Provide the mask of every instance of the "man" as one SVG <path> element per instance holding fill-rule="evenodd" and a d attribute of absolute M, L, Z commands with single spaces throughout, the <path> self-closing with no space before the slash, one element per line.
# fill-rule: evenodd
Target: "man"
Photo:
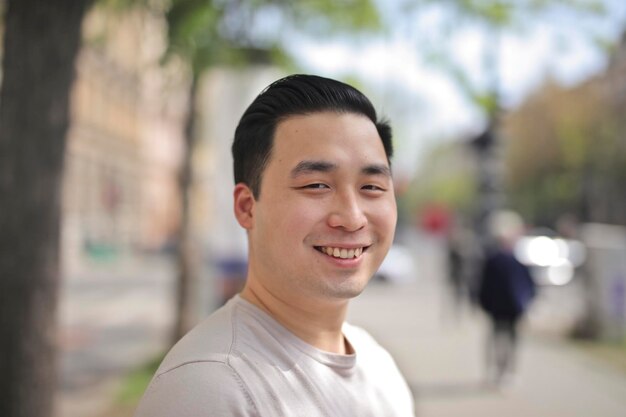
<path fill-rule="evenodd" d="M 260 416 L 264 417 L 369 416 L 413 416 L 413 400 L 405 382 L 389 354 L 364 331 L 344 322 L 349 300 L 361 293 L 385 256 L 392 242 L 397 214 L 389 160 L 392 154 L 390 126 L 378 120 L 373 106 L 361 92 L 341 82 L 310 75 L 294 75 L 274 82 L 253 101 L 239 122 L 232 147 L 235 173 L 234 210 L 238 222 L 247 232 L 249 249 L 247 281 L 243 291 L 184 337 L 165 358 L 147 390 L 137 412 L 138 417 L 173 416 Z"/>
<path fill-rule="evenodd" d="M 489 317 L 492 328 L 487 340 L 486 347 L 487 382 L 497 387 L 509 382 L 513 376 L 515 365 L 518 340 L 518 326 L 536 293 L 536 286 L 528 267 L 520 262 L 514 255 L 514 246 L 523 233 L 524 225 L 522 218 L 516 213 L 511 211 L 496 211 L 488 219 L 488 230 L 496 246 L 487 253 L 482 270 L 478 296 L 481 307 Z"/>

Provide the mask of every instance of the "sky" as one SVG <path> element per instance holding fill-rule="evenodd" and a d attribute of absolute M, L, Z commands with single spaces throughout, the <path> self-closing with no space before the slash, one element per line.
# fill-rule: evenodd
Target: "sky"
<path fill-rule="evenodd" d="M 391 8 L 398 0 L 388 0 L 382 13 L 394 21 L 392 28 L 382 36 L 356 40 L 338 39 L 327 41 L 299 38 L 294 52 L 302 65 L 312 72 L 335 78 L 349 77 L 362 80 L 364 90 L 373 100 L 377 108 L 390 118 L 397 132 L 396 148 L 400 149 L 394 162 L 396 168 L 410 173 L 427 150 L 439 141 L 466 137 L 479 132 L 484 126 L 484 116 L 440 67 L 428 61 L 424 56 L 430 45 L 441 45 L 439 34 L 446 21 L 446 11 L 437 7 L 407 19 Z M 497 70 L 504 106 L 510 109 L 521 103 L 526 96 L 539 88 L 548 76 L 566 86 L 572 86 L 602 71 L 607 63 L 606 55 L 589 41 L 589 33 L 610 41 L 617 39 L 626 25 L 626 0 L 604 0 L 610 13 L 601 19 L 587 19 L 557 11 L 543 19 L 535 19 L 522 31 L 508 31 L 499 38 Z M 485 46 L 493 50 L 494 38 L 479 27 L 458 25 L 455 29 L 456 36 L 445 40 L 448 54 L 476 86 L 486 85 L 490 78 L 483 61 Z"/>

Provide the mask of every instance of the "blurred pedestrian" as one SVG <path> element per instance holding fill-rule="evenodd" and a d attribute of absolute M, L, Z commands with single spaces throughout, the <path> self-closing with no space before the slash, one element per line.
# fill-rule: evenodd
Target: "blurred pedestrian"
<path fill-rule="evenodd" d="M 481 265 L 479 261 L 482 259 L 481 245 L 475 237 L 473 232 L 465 225 L 460 216 L 456 216 L 450 227 L 447 237 L 447 262 L 448 266 L 447 273 L 447 290 L 450 307 L 445 309 L 451 313 L 455 319 L 459 318 L 465 308 L 473 305 L 472 292 L 476 273 Z"/>
<path fill-rule="evenodd" d="M 245 289 L 188 334 L 168 353 L 150 384 L 135 416 L 141 417 L 263 416 L 268 417 L 386 416 L 409 417 L 414 415 L 412 394 L 389 354 L 365 331 L 344 322 L 349 301 L 363 290 L 387 253 L 393 239 L 397 215 L 389 161 L 392 152 L 390 126 L 378 120 L 372 104 L 361 92 L 343 83 L 315 76 L 295 75 L 276 81 L 260 94 L 245 112 L 236 130 L 233 151 L 235 171 L 234 210 L 238 222 L 248 233 L 248 270 Z"/>
<path fill-rule="evenodd" d="M 451 297 L 451 304 L 455 314 L 453 315 L 457 316 L 465 300 L 465 283 L 463 279 L 463 243 L 461 239 L 459 230 L 454 230 L 450 235 L 447 242 L 448 267 L 447 276 L 448 291 Z"/>
<path fill-rule="evenodd" d="M 488 382 L 500 385 L 512 377 L 514 372 L 518 342 L 518 324 L 536 293 L 536 287 L 528 267 L 517 260 L 513 252 L 515 243 L 523 233 L 524 226 L 520 216 L 513 212 L 507 211 L 496 212 L 490 217 L 488 228 L 495 245 L 488 252 L 484 262 L 478 294 L 480 305 L 490 318 L 491 324 L 491 330 L 486 343 L 487 363 L 487 374 Z"/>

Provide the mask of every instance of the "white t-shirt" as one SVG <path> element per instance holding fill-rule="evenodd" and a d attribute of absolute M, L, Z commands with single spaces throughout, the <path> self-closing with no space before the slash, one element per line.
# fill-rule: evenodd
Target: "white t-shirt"
<path fill-rule="evenodd" d="M 355 354 L 343 355 L 322 351 L 301 340 L 263 311 L 239 296 L 235 297 L 186 335 L 168 354 L 154 376 L 136 412 L 135 417 L 336 417 L 414 417 L 413 399 L 406 383 L 390 355 L 364 330 L 345 323 L 343 329 L 344 335 L 354 350 Z"/>

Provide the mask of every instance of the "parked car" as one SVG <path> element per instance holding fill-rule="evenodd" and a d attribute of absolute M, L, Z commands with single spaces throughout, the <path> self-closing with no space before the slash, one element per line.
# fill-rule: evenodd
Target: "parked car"
<path fill-rule="evenodd" d="M 374 278 L 384 281 L 396 283 L 407 283 L 413 281 L 415 278 L 415 266 L 412 252 L 405 246 L 398 244 L 393 244 L 383 262 L 374 276 Z"/>
<path fill-rule="evenodd" d="M 514 249 L 515 256 L 521 262 L 529 266 L 537 285 L 552 285 L 559 286 L 568 284 L 575 277 L 575 269 L 584 263 L 586 252 L 585 245 L 581 241 L 560 238 L 553 232 L 548 229 L 541 229 L 522 237 L 517 243 Z"/>

